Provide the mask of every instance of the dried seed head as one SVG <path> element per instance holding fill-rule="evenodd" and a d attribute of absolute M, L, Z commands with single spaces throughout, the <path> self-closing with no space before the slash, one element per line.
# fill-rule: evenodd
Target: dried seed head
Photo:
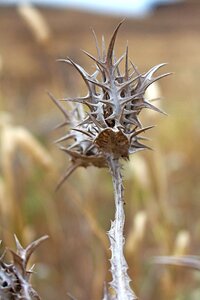
<path fill-rule="evenodd" d="M 88 94 L 84 97 L 62 99 L 65 101 L 72 104 L 72 112 L 67 113 L 57 100 L 50 96 L 63 113 L 66 119 L 64 123 L 70 126 L 69 133 L 56 142 L 61 142 L 72 139 L 72 143 L 61 149 L 71 156 L 72 164 L 65 175 L 62 180 L 66 179 L 71 171 L 80 166 L 86 167 L 92 165 L 99 167 L 106 167 L 106 158 L 111 155 L 115 158 L 128 158 L 130 154 L 143 149 L 150 148 L 140 142 L 141 139 L 140 134 L 153 127 L 152 126 L 143 128 L 139 118 L 139 114 L 143 108 L 154 110 L 158 112 L 162 112 L 148 101 L 145 97 L 145 91 L 152 83 L 170 74 L 171 73 L 167 73 L 154 77 L 154 73 L 165 64 L 160 64 L 152 68 L 146 74 L 140 74 L 137 69 L 128 57 L 128 47 L 123 55 L 117 60 L 114 55 L 114 46 L 117 34 L 122 22 L 121 22 L 114 31 L 106 53 L 104 41 L 102 43 L 102 51 L 101 51 L 94 33 L 98 57 L 96 58 L 90 54 L 84 51 L 84 53 L 92 59 L 95 64 L 96 70 L 92 75 L 88 74 L 82 67 L 69 58 L 59 60 L 71 64 L 79 73 L 87 86 Z M 125 65 L 123 73 L 121 72 L 120 65 L 124 59 Z M 87 106 L 89 110 L 86 114 L 82 106 Z"/>

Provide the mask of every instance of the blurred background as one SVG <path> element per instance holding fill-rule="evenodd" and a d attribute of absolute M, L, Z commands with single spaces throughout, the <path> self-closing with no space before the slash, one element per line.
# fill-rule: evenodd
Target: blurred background
<path fill-rule="evenodd" d="M 103 33 L 107 44 L 114 29 L 121 19 L 127 17 L 118 35 L 115 50 L 117 57 L 124 52 L 128 40 L 129 56 L 142 73 L 158 63 L 168 62 L 162 72 L 173 71 L 173 75 L 162 80 L 149 91 L 147 96 L 153 98 L 161 97 L 162 101 L 154 103 L 167 112 L 168 117 L 146 111 L 142 116 L 144 126 L 158 124 L 150 133 L 151 141 L 147 144 L 155 150 L 135 154 L 128 162 L 124 162 L 124 178 L 126 206 L 126 218 L 125 234 L 127 241 L 125 249 L 127 260 L 130 267 L 129 272 L 136 295 L 141 299 L 146 300 L 158 299 L 195 300 L 200 298 L 200 276 L 199 272 L 179 267 L 170 267 L 151 264 L 151 258 L 158 255 L 168 255 L 187 254 L 200 255 L 200 221 L 199 217 L 200 205 L 200 161 L 199 157 L 200 141 L 200 53 L 200 4 L 198 0 L 178 1 L 114 1 L 99 1 L 95 3 L 84 1 L 35 1 L 29 2 L 1 0 L 0 5 L 0 213 L 0 237 L 3 241 L 3 246 L 14 247 L 14 232 L 24 246 L 45 233 L 51 237 L 38 250 L 34 259 L 37 274 L 33 276 L 33 283 L 43 299 L 66 299 L 67 291 L 79 300 L 102 299 L 103 281 L 110 281 L 108 241 L 106 234 L 114 214 L 113 194 L 111 180 L 107 170 L 91 168 L 87 169 L 78 169 L 61 188 L 57 193 L 54 192 L 57 182 L 68 166 L 68 158 L 52 142 L 66 132 L 64 128 L 53 130 L 63 120 L 63 116 L 48 97 L 47 90 L 52 92 L 57 98 L 85 95 L 86 91 L 84 84 L 78 74 L 69 66 L 55 60 L 69 56 L 91 73 L 95 69 L 91 61 L 81 52 L 81 48 L 95 55 L 96 50 L 91 28 L 95 29 L 99 41 Z"/>

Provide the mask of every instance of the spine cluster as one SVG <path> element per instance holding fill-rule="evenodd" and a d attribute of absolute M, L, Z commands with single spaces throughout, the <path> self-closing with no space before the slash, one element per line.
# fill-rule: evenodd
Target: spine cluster
<path fill-rule="evenodd" d="M 49 237 L 44 236 L 37 240 L 33 242 L 25 248 L 22 247 L 15 235 L 15 239 L 17 251 L 9 250 L 12 256 L 13 261 L 10 264 L 5 261 L 5 252 L 0 258 L 0 299 L 5 300 L 40 300 L 40 298 L 36 291 L 33 288 L 30 282 L 30 278 L 34 268 L 26 269 L 31 256 L 35 250 L 41 243 L 43 241 Z"/>
<path fill-rule="evenodd" d="M 83 97 L 66 98 L 61 99 L 68 103 L 68 109 L 64 108 L 57 99 L 50 95 L 52 99 L 63 113 L 65 118 L 63 125 L 68 125 L 67 133 L 56 142 L 62 143 L 61 150 L 65 151 L 71 158 L 71 164 L 61 181 L 62 182 L 79 166 L 87 167 L 91 165 L 99 167 L 108 167 L 106 157 L 110 155 L 116 158 L 122 158 L 127 159 L 129 156 L 137 151 L 149 148 L 140 141 L 144 139 L 140 134 L 154 126 L 143 127 L 139 118 L 139 114 L 144 108 L 164 113 L 145 98 L 146 89 L 153 83 L 158 80 L 171 74 L 167 73 L 154 77 L 154 73 L 166 64 L 156 65 L 144 74 L 140 74 L 135 66 L 128 57 L 128 45 L 124 54 L 117 60 L 114 54 L 114 47 L 118 31 L 122 23 L 122 21 L 115 30 L 111 38 L 107 52 L 105 46 L 104 37 L 102 40 L 102 49 L 101 51 L 95 33 L 94 34 L 97 52 L 97 58 L 85 51 L 84 52 L 93 62 L 95 66 L 95 73 L 89 74 L 79 65 L 69 58 L 59 60 L 72 65 L 78 72 L 86 84 L 88 91 L 87 95 Z M 124 66 L 122 71 L 121 65 L 124 60 Z"/>

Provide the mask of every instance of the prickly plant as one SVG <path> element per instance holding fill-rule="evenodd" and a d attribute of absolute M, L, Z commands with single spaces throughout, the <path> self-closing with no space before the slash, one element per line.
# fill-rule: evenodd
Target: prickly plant
<path fill-rule="evenodd" d="M 12 256 L 13 261 L 10 263 L 5 262 L 5 252 L 0 258 L 0 299 L 5 300 L 26 300 L 41 299 L 37 293 L 33 288 L 30 282 L 30 277 L 33 271 L 33 268 L 27 269 L 28 262 L 31 256 L 35 250 L 40 244 L 43 241 L 48 237 L 44 236 L 37 240 L 33 242 L 25 248 L 22 247 L 16 236 L 15 235 L 15 239 L 17 251 L 9 250 Z"/>
<path fill-rule="evenodd" d="M 151 84 L 160 79 L 169 75 L 171 73 L 167 73 L 154 77 L 154 73 L 165 64 L 158 64 L 142 75 L 128 58 L 128 47 L 123 55 L 117 60 L 114 54 L 114 46 L 118 31 L 122 23 L 122 21 L 115 30 L 111 38 L 107 51 L 104 42 L 104 38 L 102 38 L 102 49 L 101 51 L 95 33 L 94 34 L 97 52 L 97 58 L 85 51 L 84 52 L 94 63 L 96 68 L 94 73 L 90 74 L 84 70 L 81 66 L 69 58 L 59 60 L 72 65 L 77 71 L 83 79 L 88 90 L 87 95 L 83 97 L 67 98 L 61 99 L 68 103 L 68 112 L 51 94 L 49 95 L 62 112 L 65 118 L 64 122 L 60 126 L 68 125 L 66 134 L 56 141 L 59 143 L 67 143 L 59 147 L 70 156 L 71 161 L 70 165 L 59 184 L 59 187 L 75 169 L 80 166 L 87 167 L 91 165 L 98 167 L 105 167 L 109 168 L 112 178 L 114 190 L 115 206 L 115 220 L 111 223 L 111 227 L 108 235 L 110 240 L 112 281 L 110 284 L 111 289 L 110 294 L 106 289 L 104 293 L 104 299 L 130 300 L 137 298 L 129 285 L 130 281 L 127 271 L 128 267 L 123 252 L 123 248 L 125 241 L 123 234 L 124 223 L 125 221 L 123 187 L 121 171 L 121 159 L 127 160 L 131 154 L 149 147 L 140 142 L 146 138 L 140 135 L 154 126 L 143 127 L 139 118 L 139 114 L 144 108 L 162 112 L 145 98 L 145 91 Z M 124 70 L 122 73 L 120 65 L 124 61 Z"/>

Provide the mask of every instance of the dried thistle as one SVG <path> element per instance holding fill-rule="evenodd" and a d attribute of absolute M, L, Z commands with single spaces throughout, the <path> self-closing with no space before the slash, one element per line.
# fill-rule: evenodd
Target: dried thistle
<path fill-rule="evenodd" d="M 75 169 L 80 166 L 87 167 L 91 165 L 99 167 L 108 167 L 111 173 L 113 182 L 115 198 L 115 221 L 111 223 L 111 228 L 108 234 L 110 240 L 112 256 L 111 259 L 111 270 L 113 279 L 110 284 L 113 291 L 110 296 L 104 295 L 105 299 L 115 299 L 126 300 L 135 299 L 136 297 L 129 285 L 130 280 L 127 274 L 128 267 L 123 252 L 124 241 L 123 231 L 125 218 L 124 211 L 123 189 L 121 171 L 120 159 L 128 159 L 130 155 L 138 151 L 150 148 L 141 142 L 145 138 L 140 135 L 154 126 L 143 127 L 139 118 L 140 111 L 144 108 L 163 113 L 161 110 L 154 106 L 146 99 L 145 94 L 147 89 L 151 84 L 160 79 L 169 75 L 171 73 L 167 73 L 154 77 L 154 73 L 166 64 L 160 64 L 152 68 L 146 74 L 141 74 L 129 59 L 128 54 L 128 47 L 123 55 L 118 59 L 115 58 L 114 51 L 114 46 L 117 34 L 122 22 L 121 22 L 115 30 L 110 41 L 107 52 L 103 37 L 102 42 L 102 52 L 100 48 L 95 33 L 94 34 L 97 51 L 97 58 L 90 54 L 84 51 L 84 52 L 95 64 L 96 69 L 93 74 L 89 74 L 79 65 L 69 58 L 59 60 L 72 65 L 79 72 L 87 87 L 88 93 L 85 97 L 68 98 L 60 99 L 71 105 L 71 110 L 68 111 L 61 106 L 60 102 L 50 94 L 52 99 L 62 112 L 65 118 L 64 122 L 60 126 L 68 126 L 68 132 L 55 142 L 61 143 L 66 142 L 66 145 L 59 147 L 71 157 L 71 164 L 58 185 L 59 187 Z M 121 71 L 120 64 L 124 60 L 124 72 Z M 83 109 L 86 105 L 87 110 Z"/>
<path fill-rule="evenodd" d="M 143 108 L 145 108 L 164 113 L 145 99 L 145 91 L 152 83 L 172 73 L 166 73 L 153 78 L 153 75 L 158 69 L 165 65 L 165 63 L 157 65 L 144 74 L 140 74 L 137 69 L 128 57 L 128 46 L 125 52 L 117 61 L 114 56 L 114 46 L 118 30 L 122 23 L 121 21 L 114 32 L 109 45 L 107 53 L 106 52 L 103 38 L 102 55 L 95 35 L 98 59 L 84 51 L 95 63 L 96 69 L 92 75 L 88 74 L 83 68 L 69 58 L 60 60 L 72 65 L 79 72 L 85 83 L 88 89 L 88 94 L 84 97 L 61 99 L 71 104 L 71 111 L 67 112 L 53 96 L 49 94 L 51 98 L 57 105 L 64 115 L 65 121 L 60 126 L 69 125 L 69 130 L 66 135 L 57 140 L 58 143 L 71 140 L 67 146 L 60 148 L 64 151 L 71 157 L 72 164 L 67 171 L 65 180 L 78 166 L 86 166 L 93 165 L 99 167 L 107 167 L 106 157 L 111 155 L 115 158 L 126 158 L 137 151 L 150 148 L 140 142 L 144 138 L 139 135 L 154 126 L 143 127 L 139 119 L 139 114 Z M 125 62 L 125 69 L 124 74 L 121 74 L 119 66 L 123 59 Z M 90 109 L 86 112 L 83 108 L 83 104 Z"/>
<path fill-rule="evenodd" d="M 27 270 L 27 265 L 31 256 L 36 249 L 41 243 L 43 241 L 48 238 L 48 236 L 44 236 L 28 245 L 25 249 L 22 246 L 15 235 L 15 241 L 17 250 L 15 253 L 13 250 L 9 249 L 13 259 L 13 263 L 7 263 L 4 261 L 5 253 L 0 257 L 0 299 L 5 300 L 27 300 L 40 299 L 40 298 L 36 291 L 35 291 L 30 283 L 30 277 L 33 271 L 33 267 Z"/>

